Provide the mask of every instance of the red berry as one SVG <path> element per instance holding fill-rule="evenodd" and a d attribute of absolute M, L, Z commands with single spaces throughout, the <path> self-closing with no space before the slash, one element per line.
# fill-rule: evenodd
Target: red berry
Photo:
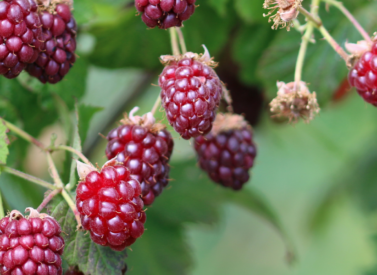
<path fill-rule="evenodd" d="M 195 4 L 196 0 L 135 0 L 135 6 L 138 11 L 142 13 L 142 19 L 148 27 L 153 28 L 157 26 L 162 29 L 167 29 L 173 27 L 182 27 L 182 21 L 188 20 L 195 11 Z"/>
<path fill-rule="evenodd" d="M 58 4 L 52 14 L 47 11 L 40 12 L 39 17 L 42 24 L 42 30 L 45 43 L 44 44 L 45 51 L 40 53 L 39 54 L 36 61 L 32 64 L 28 65 L 26 69 L 29 74 L 39 79 L 43 83 L 48 82 L 54 84 L 62 80 L 74 63 L 76 58 L 75 56 L 76 42 L 76 23 L 71 13 L 69 6 L 64 4 Z"/>
<path fill-rule="evenodd" d="M 198 155 L 198 159 L 200 167 L 207 172 L 211 179 L 215 182 L 227 187 L 237 190 L 241 189 L 244 183 L 249 180 L 249 169 L 253 166 L 256 155 L 256 148 L 253 142 L 251 128 L 244 122 L 242 117 L 235 115 L 230 115 L 225 119 L 232 118 L 231 122 L 222 119 L 226 116 L 219 114 L 214 126 L 214 130 L 209 134 L 205 136 L 200 136 L 195 139 L 194 147 Z"/>
<path fill-rule="evenodd" d="M 114 164 L 112 160 L 110 164 L 106 164 L 100 172 L 93 170 L 85 176 L 79 184 L 76 191 L 76 205 L 81 218 L 83 228 L 90 231 L 91 239 L 96 243 L 104 246 L 108 246 L 114 250 L 118 251 L 122 250 L 142 235 L 144 231 L 145 214 L 143 211 L 144 204 L 140 197 L 141 191 L 140 185 L 135 179 L 131 178 L 130 173 L 126 167 Z M 80 175 L 80 166 L 78 169 Z"/>
<path fill-rule="evenodd" d="M 28 209 L 31 213 L 30 217 L 24 218 L 19 211 L 12 211 L 9 217 L 3 218 L 0 222 L 0 273 L 3 274 L 62 274 L 62 262 L 61 258 L 64 248 L 64 239 L 60 236 L 61 228 L 59 224 L 51 217 L 44 214 L 39 214 L 35 209 Z"/>
<path fill-rule="evenodd" d="M 109 142 L 106 149 L 106 153 L 108 160 L 117 157 L 117 162 L 122 162 L 124 166 L 128 168 L 133 178 L 140 182 L 142 191 L 142 198 L 145 205 L 149 205 L 153 203 L 155 197 L 159 196 L 168 183 L 169 168 L 168 163 L 173 149 L 174 143 L 170 134 L 163 125 L 159 124 L 145 125 L 144 126 L 134 122 L 130 119 L 125 119 L 123 125 L 110 131 L 107 137 Z"/>
<path fill-rule="evenodd" d="M 219 105 L 222 94 L 222 85 L 220 80 L 217 75 L 208 62 L 203 62 L 201 58 L 188 57 L 184 57 L 179 60 L 170 60 L 165 68 L 159 78 L 159 85 L 161 88 L 161 94 L 162 104 L 165 109 L 168 121 L 181 136 L 182 138 L 187 139 L 207 134 L 211 129 L 215 116 L 216 110 Z"/>
<path fill-rule="evenodd" d="M 0 74 L 1 74 L 8 78 L 13 78 L 19 75 L 28 63 L 33 63 L 38 53 L 41 49 L 40 44 L 43 39 L 41 33 L 41 25 L 35 8 L 38 5 L 32 0 L 12 0 L 10 1 L 0 1 L 0 8 Z"/>
<path fill-rule="evenodd" d="M 377 42 L 375 42 L 372 47 L 370 51 L 365 52 L 359 59 L 349 73 L 349 81 L 350 85 L 356 88 L 360 96 L 367 102 L 377 106 Z"/>

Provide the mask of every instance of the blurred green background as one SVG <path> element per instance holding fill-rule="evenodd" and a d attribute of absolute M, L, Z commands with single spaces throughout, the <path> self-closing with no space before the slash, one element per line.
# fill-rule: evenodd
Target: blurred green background
<path fill-rule="evenodd" d="M 377 110 L 363 102 L 354 91 L 348 92 L 346 83 L 347 69 L 344 63 L 321 38 L 319 32 L 315 33 L 316 43 L 310 45 L 304 69 L 303 78 L 317 94 L 322 110 L 319 116 L 309 124 L 288 125 L 270 120 L 267 103 L 276 95 L 276 81 L 292 81 L 301 34 L 296 31 L 271 30 L 271 26 L 263 16 L 262 0 L 197 0 L 198 7 L 192 18 L 184 23 L 183 31 L 189 51 L 202 52 L 201 44 L 205 44 L 220 64 L 216 70 L 231 91 L 236 112 L 243 113 L 254 127 L 258 153 L 250 182 L 237 195 L 211 183 L 195 164 L 195 155 L 190 143 L 174 134 L 176 145 L 172 160 L 171 184 L 148 210 L 147 230 L 127 254 L 128 274 L 141 275 L 171 274 L 210 275 L 234 274 L 239 275 L 377 275 L 377 168 Z M 70 140 L 69 129 L 63 112 L 73 112 L 75 97 L 79 103 L 80 129 L 84 152 L 92 162 L 102 165 L 105 161 L 104 149 L 107 143 L 97 133 L 105 134 L 117 124 L 123 113 L 139 105 L 141 114 L 149 111 L 158 95 L 157 78 L 162 69 L 158 59 L 160 55 L 171 53 L 168 31 L 146 28 L 129 0 L 76 0 L 74 13 L 79 25 L 77 62 L 67 77 L 59 85 L 42 85 L 25 74 L 14 80 L 0 79 L 0 116 L 18 125 L 48 144 L 51 133 L 57 134 L 59 144 Z M 0 186 L 7 209 L 23 209 L 28 206 L 39 206 L 44 190 L 3 173 L 0 177 Z M 47 166 L 41 152 L 10 134 L 11 145 L 7 165 L 40 177 L 48 178 Z M 243 194 L 259 194 L 274 210 L 295 247 L 298 259 L 291 265 L 287 264 L 284 240 L 257 209 L 241 199 Z M 325 25 L 341 45 L 362 39 L 352 27 L 334 7 L 327 12 L 323 4 L 319 11 Z M 352 11 L 371 34 L 377 27 L 377 1 L 359 0 L 347 0 L 343 3 Z M 71 156 L 63 154 L 54 154 L 65 182 L 67 182 Z M 306 21 L 300 15 L 299 20 L 303 25 Z M 158 115 L 162 120 L 164 116 L 161 111 Z"/>

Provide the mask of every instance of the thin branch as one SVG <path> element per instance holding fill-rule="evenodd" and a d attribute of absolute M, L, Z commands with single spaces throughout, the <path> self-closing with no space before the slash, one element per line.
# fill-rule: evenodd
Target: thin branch
<path fill-rule="evenodd" d="M 22 172 L 12 168 L 5 166 L 0 166 L 0 170 L 7 173 L 12 174 L 19 177 L 36 184 L 44 187 L 48 189 L 55 190 L 56 188 L 54 185 L 41 179 L 35 177 Z"/>
<path fill-rule="evenodd" d="M 185 54 L 187 51 L 187 49 L 185 41 L 183 34 L 183 33 L 180 27 L 176 27 L 176 30 L 178 34 L 180 45 L 182 53 L 183 54 Z"/>
<path fill-rule="evenodd" d="M 312 14 L 304 8 L 301 6 L 299 6 L 298 9 L 298 11 L 302 14 L 310 21 L 317 27 L 315 28 L 319 28 L 323 25 L 321 20 Z"/>
<path fill-rule="evenodd" d="M 180 54 L 177 38 L 177 33 L 175 28 L 170 28 L 170 29 L 171 45 L 174 57 L 175 56 L 179 56 Z"/>
<path fill-rule="evenodd" d="M 58 194 L 61 193 L 62 189 L 56 189 L 54 190 L 47 195 L 39 206 L 38 205 L 37 211 L 40 212 L 41 212 L 46 205 Z"/>
<path fill-rule="evenodd" d="M 49 149 L 53 151 L 56 150 L 63 150 L 68 151 L 72 153 L 77 155 L 83 162 L 93 167 L 94 167 L 92 163 L 80 152 L 72 147 L 64 145 L 60 145 L 55 147 L 49 148 Z"/>
<path fill-rule="evenodd" d="M 64 185 L 59 175 L 55 165 L 52 159 L 51 154 L 50 152 L 46 152 L 47 161 L 48 163 L 51 174 L 52 179 L 53 178 L 55 185 L 59 188 L 63 188 L 64 186 Z"/>
<path fill-rule="evenodd" d="M 325 26 L 321 26 L 319 29 L 323 36 L 327 41 L 340 56 L 347 62 L 348 62 L 349 57 L 347 53 L 344 50 L 334 39 L 330 34 L 324 27 Z"/>
<path fill-rule="evenodd" d="M 152 114 L 154 115 L 158 109 L 161 103 L 161 98 L 160 93 L 157 98 L 151 111 Z"/>
<path fill-rule="evenodd" d="M 314 27 L 312 23 L 308 23 L 308 25 L 305 33 L 303 37 L 302 36 L 302 40 L 300 48 L 299 53 L 296 64 L 295 75 L 295 82 L 297 83 L 301 81 L 302 76 L 302 72 L 306 54 L 308 45 L 309 42 L 314 30 Z"/>
<path fill-rule="evenodd" d="M 73 212 L 74 214 L 78 224 L 78 225 L 79 230 L 82 226 L 79 212 L 78 212 L 75 204 L 70 196 L 66 191 L 65 189 L 62 189 L 62 195 L 63 197 L 66 201 Z"/>

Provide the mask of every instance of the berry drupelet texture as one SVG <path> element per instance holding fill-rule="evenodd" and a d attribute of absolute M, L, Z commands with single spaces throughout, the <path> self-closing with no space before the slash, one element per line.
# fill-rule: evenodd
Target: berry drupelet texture
<path fill-rule="evenodd" d="M 349 71 L 349 82 L 351 86 L 355 87 L 360 96 L 367 102 L 377 107 L 377 42 L 374 42 L 370 51 L 365 52 L 359 59 L 355 64 L 353 68 Z"/>
<path fill-rule="evenodd" d="M 0 222 L 0 273 L 12 275 L 47 275 L 51 274 L 62 275 L 62 262 L 61 258 L 64 248 L 64 239 L 60 236 L 61 230 L 60 225 L 51 217 L 32 217 L 26 218 L 19 216 L 14 219 L 7 217 L 3 218 Z"/>
<path fill-rule="evenodd" d="M 222 92 L 222 84 L 214 70 L 208 65 L 194 58 L 185 57 L 177 61 L 170 61 L 163 71 L 159 78 L 159 85 L 161 89 L 161 93 L 162 105 L 165 109 L 168 121 L 181 136 L 183 139 L 188 139 L 209 133 L 216 115 L 216 110 L 220 103 Z"/>
<path fill-rule="evenodd" d="M 153 28 L 157 26 L 162 29 L 167 29 L 173 27 L 178 27 L 182 26 L 182 22 L 189 19 L 195 10 L 195 4 L 196 0 L 136 0 L 135 3 L 136 10 L 142 13 L 141 17 L 143 21 L 148 27 Z"/>
<path fill-rule="evenodd" d="M 114 166 L 105 166 L 100 172 L 94 171 L 87 174 L 85 178 L 79 184 L 76 191 L 77 195 L 76 200 L 77 209 L 80 214 L 83 228 L 90 231 L 91 239 L 96 243 L 104 246 L 108 246 L 114 250 L 121 251 L 135 242 L 144 232 L 144 224 L 146 220 L 146 216 L 143 210 L 144 203 L 140 197 L 141 191 L 140 185 L 136 180 L 131 178 L 128 169 L 123 166 L 116 165 Z"/>
<path fill-rule="evenodd" d="M 198 155 L 198 161 L 201 168 L 208 173 L 209 177 L 215 182 L 227 187 L 237 190 L 241 189 L 244 184 L 249 180 L 249 169 L 253 166 L 256 155 L 256 148 L 253 140 L 253 136 L 250 127 L 245 126 L 238 129 L 221 130 L 218 132 L 212 132 L 205 136 L 200 136 L 195 139 L 194 147 Z"/>
<path fill-rule="evenodd" d="M 140 182 L 142 191 L 142 198 L 145 205 L 151 205 L 154 201 L 155 197 L 159 196 L 168 183 L 169 168 L 168 163 L 173 150 L 174 142 L 169 132 L 165 129 L 159 129 L 155 130 L 140 125 L 128 124 L 119 127 L 110 131 L 107 137 L 109 142 L 106 149 L 106 154 L 108 159 L 116 158 L 118 162 L 122 162 L 124 166 L 128 168 L 133 178 Z"/>
<path fill-rule="evenodd" d="M 13 78 L 17 76 L 21 73 L 28 63 L 32 63 L 37 59 L 39 51 L 43 48 L 43 41 L 41 23 L 37 11 L 38 6 L 34 0 L 5 0 L 0 2 L 0 38 L 1 42 L 0 47 L 0 74 L 8 78 Z"/>
<path fill-rule="evenodd" d="M 26 69 L 29 74 L 39 79 L 43 83 L 48 82 L 54 84 L 62 80 L 63 78 L 69 71 L 76 59 L 75 53 L 76 45 L 76 23 L 69 6 L 65 4 L 57 4 L 53 14 L 46 10 L 40 12 L 39 15 L 42 26 L 42 30 L 44 43 L 44 50 L 40 52 L 35 63 L 29 65 Z"/>

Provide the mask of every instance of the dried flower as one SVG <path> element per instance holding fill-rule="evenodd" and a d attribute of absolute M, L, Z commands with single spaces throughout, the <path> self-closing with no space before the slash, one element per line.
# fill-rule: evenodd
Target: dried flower
<path fill-rule="evenodd" d="M 291 83 L 278 82 L 277 85 L 278 88 L 277 97 L 272 100 L 270 104 L 270 109 L 273 114 L 273 117 L 283 117 L 289 119 L 289 122 L 297 122 L 301 118 L 307 123 L 311 121 L 320 110 L 316 97 L 316 92 L 310 93 L 305 82 L 299 81 L 301 82 L 289 82 Z"/>
<path fill-rule="evenodd" d="M 299 14 L 298 7 L 300 7 L 303 0 L 265 0 L 263 7 L 270 10 L 267 14 L 263 14 L 265 17 L 270 15 L 269 22 L 273 21 L 274 23 L 271 29 L 278 29 L 280 25 L 282 29 L 285 28 L 289 31 L 293 24 L 293 20 L 297 18 L 298 14 Z M 271 15 L 277 10 L 276 14 Z"/>

